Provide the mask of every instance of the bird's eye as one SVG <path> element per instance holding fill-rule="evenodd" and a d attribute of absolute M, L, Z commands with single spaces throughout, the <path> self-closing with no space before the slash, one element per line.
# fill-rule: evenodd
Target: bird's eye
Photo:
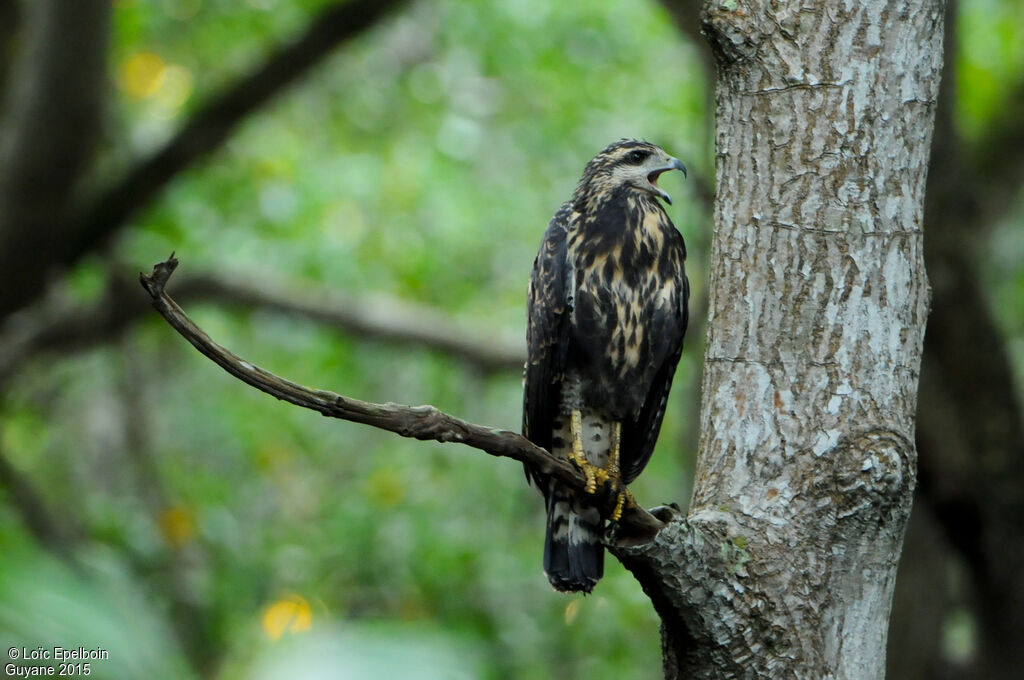
<path fill-rule="evenodd" d="M 645 160 L 648 156 L 648 152 L 640 150 L 635 150 L 626 155 L 626 161 L 632 164 L 639 164 Z"/>

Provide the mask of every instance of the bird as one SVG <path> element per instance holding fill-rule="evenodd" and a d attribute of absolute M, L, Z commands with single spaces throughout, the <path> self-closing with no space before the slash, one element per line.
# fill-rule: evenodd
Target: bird
<path fill-rule="evenodd" d="M 678 169 L 686 175 L 685 165 L 652 143 L 624 138 L 606 147 L 587 163 L 570 199 L 557 210 L 546 229 L 528 284 L 527 360 L 524 371 L 523 434 L 530 442 L 574 463 L 585 474 L 585 492 L 578 492 L 526 465 L 527 478 L 544 494 L 547 516 L 543 563 L 550 584 L 558 591 L 590 593 L 604 573 L 604 531 L 608 521 L 618 521 L 629 493 L 627 487 L 647 465 L 658 437 L 688 321 L 689 283 L 685 273 L 686 246 L 662 204 L 672 199 L 657 183 L 661 174 Z M 614 509 L 605 517 L 600 510 L 602 498 L 610 500 L 614 494 Z"/>

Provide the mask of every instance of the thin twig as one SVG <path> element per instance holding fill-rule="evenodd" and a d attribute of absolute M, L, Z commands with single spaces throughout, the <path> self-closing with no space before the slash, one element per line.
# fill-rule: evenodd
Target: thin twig
<path fill-rule="evenodd" d="M 155 265 L 151 275 L 140 274 L 140 282 L 152 298 L 154 306 L 170 325 L 203 354 L 236 378 L 278 399 L 316 411 L 326 416 L 374 426 L 409 438 L 461 443 L 498 457 L 507 457 L 530 465 L 541 473 L 582 492 L 586 483 L 583 475 L 566 460 L 558 459 L 517 433 L 469 423 L 427 405 L 415 407 L 392 403 L 379 404 L 361 401 L 326 391 L 307 388 L 277 376 L 243 359 L 217 344 L 189 318 L 163 288 L 179 263 L 173 254 L 168 260 Z M 643 542 L 653 537 L 664 524 L 631 501 L 625 508 L 614 539 L 620 544 Z M 611 514 L 613 499 L 597 499 L 604 502 L 606 514 Z"/>

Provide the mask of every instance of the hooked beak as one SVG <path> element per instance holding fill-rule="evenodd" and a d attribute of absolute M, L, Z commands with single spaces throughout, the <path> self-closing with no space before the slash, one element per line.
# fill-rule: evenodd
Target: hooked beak
<path fill-rule="evenodd" d="M 665 172 L 675 170 L 680 170 L 686 178 L 687 171 L 682 162 L 675 158 L 669 156 L 667 165 L 657 168 L 649 173 L 647 177 L 648 181 L 653 188 L 655 193 L 665 200 L 670 205 L 672 205 L 672 200 L 668 193 L 660 188 L 657 183 L 659 176 Z"/>

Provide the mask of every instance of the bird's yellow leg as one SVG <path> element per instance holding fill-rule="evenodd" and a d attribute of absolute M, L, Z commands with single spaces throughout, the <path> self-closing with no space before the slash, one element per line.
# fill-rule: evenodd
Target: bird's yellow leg
<path fill-rule="evenodd" d="M 621 428 L 621 421 L 612 421 L 610 427 L 610 450 L 607 469 L 609 477 L 617 481 L 621 479 L 620 462 Z"/>
<path fill-rule="evenodd" d="M 570 419 L 570 426 L 572 442 L 571 452 L 571 459 L 581 470 L 584 474 L 586 479 L 586 483 L 585 492 L 592 494 L 596 492 L 596 481 L 595 466 L 588 461 L 585 454 L 583 444 L 583 435 L 582 416 L 581 411 L 577 409 L 572 409 Z"/>
<path fill-rule="evenodd" d="M 628 499 L 631 505 L 636 505 L 635 499 L 630 491 L 625 487 L 618 490 L 616 505 L 611 516 L 612 521 L 617 522 L 621 517 L 625 503 Z"/>
<path fill-rule="evenodd" d="M 620 461 L 621 429 L 621 421 L 612 421 L 610 428 L 610 451 L 607 469 L 607 478 L 611 480 L 616 494 L 616 504 L 610 519 L 617 522 L 621 517 L 624 505 L 627 497 L 632 501 L 631 493 L 622 484 Z"/>

